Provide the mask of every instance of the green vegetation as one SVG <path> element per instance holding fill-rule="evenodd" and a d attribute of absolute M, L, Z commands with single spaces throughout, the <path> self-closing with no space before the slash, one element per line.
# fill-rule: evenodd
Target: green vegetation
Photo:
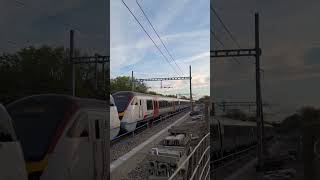
<path fill-rule="evenodd" d="M 131 78 L 128 76 L 120 76 L 110 80 L 110 92 L 113 93 L 119 91 L 130 91 L 132 90 L 131 83 Z M 137 82 L 135 79 L 134 88 L 136 92 L 147 93 L 148 91 L 148 87 L 142 82 Z"/>
<path fill-rule="evenodd" d="M 245 121 L 255 121 L 255 117 L 253 116 L 251 116 L 244 112 L 239 109 L 234 109 L 230 110 L 222 116 L 224 117 L 232 119 L 240 120 Z"/>
<path fill-rule="evenodd" d="M 303 126 L 310 124 L 320 123 L 320 109 L 309 106 L 305 106 L 307 107 L 303 107 L 300 109 L 295 113 L 285 118 L 281 123 L 277 129 L 279 131 L 277 132 L 286 133 L 301 132 Z"/>
<path fill-rule="evenodd" d="M 70 79 L 68 59 L 68 50 L 61 47 L 57 47 L 55 48 L 47 46 L 43 46 L 38 48 L 30 47 L 22 49 L 15 53 L 9 54 L 0 54 L 0 79 L 1 83 L 0 90 L 0 102 L 5 104 L 26 96 L 36 94 L 49 93 L 70 94 L 70 84 L 69 86 Z M 76 65 L 76 96 L 85 97 L 105 98 L 105 91 L 100 88 L 96 91 L 94 84 L 95 75 L 94 70 L 94 64 L 89 65 Z M 102 79 L 103 72 L 99 68 L 97 73 L 98 75 L 98 79 Z M 80 51 L 76 50 L 75 55 L 80 57 Z"/>

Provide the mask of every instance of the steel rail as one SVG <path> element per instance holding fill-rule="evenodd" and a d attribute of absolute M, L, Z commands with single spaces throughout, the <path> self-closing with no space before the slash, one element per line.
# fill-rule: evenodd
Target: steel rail
<path fill-rule="evenodd" d="M 116 142 L 121 140 L 121 138 L 128 136 L 132 134 L 133 137 L 137 134 L 139 133 L 137 131 L 143 128 L 143 127 L 147 127 L 148 129 L 149 123 L 150 120 L 146 120 L 148 121 L 142 121 L 140 122 L 144 122 L 146 123 L 138 127 L 134 130 L 129 132 L 124 133 L 118 136 L 111 140 L 111 144 L 117 143 Z M 185 109 L 182 109 L 178 111 L 160 118 L 159 119 L 152 122 L 152 126 L 155 123 L 162 122 L 160 121 L 166 120 L 172 118 L 172 117 L 184 112 L 189 109 L 187 108 L 183 108 Z"/>

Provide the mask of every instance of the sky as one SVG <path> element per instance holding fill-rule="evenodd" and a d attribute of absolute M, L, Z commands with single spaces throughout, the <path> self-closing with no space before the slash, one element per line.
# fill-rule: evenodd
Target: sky
<path fill-rule="evenodd" d="M 142 29 L 128 10 L 121 0 L 115 0 L 110 2 L 110 54 L 111 62 L 110 66 L 112 79 L 118 76 L 130 76 L 133 70 L 135 78 L 173 77 L 180 76 L 189 76 L 189 64 L 192 68 L 192 88 L 195 100 L 205 95 L 209 95 L 210 73 L 209 59 L 210 39 L 210 23 L 209 0 L 201 0 L 197 1 L 187 0 L 155 0 L 151 1 L 141 0 L 138 1 L 141 6 L 163 41 L 175 61 L 175 64 L 168 54 L 141 11 L 135 0 L 125 0 L 125 2 L 170 62 L 168 63 Z M 188 97 L 189 89 L 189 80 L 184 81 L 163 81 L 162 86 L 172 88 L 161 88 L 161 82 L 146 82 L 149 90 L 164 94 L 186 94 Z"/>
<path fill-rule="evenodd" d="M 61 46 L 68 47 L 69 45 L 69 33 L 70 29 L 74 29 L 75 33 L 75 47 L 81 49 L 81 51 L 90 55 L 97 53 L 104 55 L 108 53 L 107 46 L 108 36 L 107 13 L 106 9 L 107 5 L 107 1 L 97 1 L 93 2 L 88 0 L 21 0 L 0 0 L 0 26 L 2 27 L 0 30 L 1 37 L 0 48 L 0 52 L 15 52 L 22 48 L 32 45 L 37 47 L 43 45 L 47 45 L 55 47 Z"/>
<path fill-rule="evenodd" d="M 293 113 L 299 108 L 303 106 L 314 106 L 319 107 L 320 77 L 320 37 L 319 35 L 320 25 L 318 20 L 320 15 L 318 8 L 320 5 L 320 1 L 313 0 L 305 1 L 294 0 L 270 1 L 263 1 L 245 0 L 241 1 L 233 0 L 215 0 L 212 5 L 236 38 L 242 48 L 252 48 L 254 44 L 254 12 L 259 12 L 260 20 L 260 45 L 262 49 L 261 63 L 261 67 L 263 71 L 261 80 L 263 101 L 270 103 L 273 106 L 264 109 L 275 116 L 269 119 L 280 120 L 285 116 Z M 237 58 L 240 64 L 232 59 L 211 59 L 211 73 L 212 97 L 218 101 L 223 99 L 227 100 L 254 101 L 255 97 L 254 64 L 254 58 Z M 233 42 L 219 23 L 216 17 L 211 15 L 211 27 L 217 35 L 224 43 L 227 48 L 236 48 Z M 218 42 L 211 37 L 211 49 L 220 49 Z"/>

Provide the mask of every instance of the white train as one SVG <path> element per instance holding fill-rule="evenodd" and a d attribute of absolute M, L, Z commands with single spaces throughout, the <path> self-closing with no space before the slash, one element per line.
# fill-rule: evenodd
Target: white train
<path fill-rule="evenodd" d="M 12 167 L 16 173 L 12 175 L 18 175 L 22 178 L 15 178 L 18 176 L 12 176 L 13 179 L 52 180 L 65 180 L 74 179 L 85 180 L 108 179 L 108 171 L 107 164 L 109 164 L 108 153 L 109 155 L 109 132 L 107 112 L 107 101 L 80 98 L 63 95 L 51 94 L 45 94 L 26 97 L 9 104 L 6 108 L 13 126 L 14 132 L 10 137 L 6 135 L 0 138 L 0 145 L 7 148 L 0 150 L 1 156 L 9 157 L 10 161 L 2 161 L 22 168 L 26 175 L 18 168 Z M 6 129 L 12 130 L 7 124 Z M 10 168 L 7 164 L 7 169 Z"/>
<path fill-rule="evenodd" d="M 110 107 L 109 105 L 110 109 L 110 140 L 114 139 L 119 133 L 120 129 L 120 122 L 118 114 L 117 108 L 116 106 L 113 98 L 111 94 L 110 96 Z"/>
<path fill-rule="evenodd" d="M 189 100 L 173 98 L 169 97 L 158 96 L 140 93 L 128 91 L 120 91 L 113 94 L 112 95 L 116 106 L 118 111 L 121 126 L 121 130 L 129 132 L 135 130 L 139 124 L 144 123 L 150 120 L 166 114 L 172 113 L 185 108 L 190 107 L 190 102 Z"/>

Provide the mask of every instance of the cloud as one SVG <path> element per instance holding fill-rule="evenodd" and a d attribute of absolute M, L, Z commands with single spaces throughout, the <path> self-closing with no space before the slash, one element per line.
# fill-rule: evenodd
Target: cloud
<path fill-rule="evenodd" d="M 111 2 L 111 70 L 112 77 L 123 74 L 129 74 L 133 69 L 135 78 L 168 77 L 189 75 L 189 65 L 192 65 L 194 78 L 199 73 L 205 74 L 209 77 L 209 58 L 204 57 L 204 51 L 208 56 L 209 48 L 209 26 L 205 26 L 209 21 L 209 12 L 199 11 L 199 9 L 208 8 L 209 1 L 205 0 L 197 2 L 189 0 L 179 1 L 181 0 L 168 1 L 139 1 L 143 8 L 169 50 L 176 62 L 173 62 L 142 14 L 133 0 L 132 2 L 127 1 L 130 8 L 167 58 L 167 60 L 164 58 L 131 15 L 121 2 Z M 176 94 L 189 91 L 188 81 L 169 81 L 162 84 L 165 86 L 171 86 L 174 88 L 168 89 L 160 89 L 160 82 L 148 82 L 147 84 L 153 88 L 149 90 L 152 90 L 163 93 Z M 201 89 L 199 92 L 207 94 L 209 90 L 205 90 L 205 81 L 209 78 L 200 76 L 193 80 L 195 89 Z M 191 9 L 199 12 L 187 21 L 181 21 L 182 17 L 186 17 Z M 207 18 L 201 17 L 207 12 Z M 202 66 L 207 67 L 206 71 L 203 70 Z M 172 65 L 177 70 L 172 70 Z M 195 58 L 202 63 L 196 62 Z M 188 58 L 190 61 L 183 61 Z M 179 68 L 183 71 L 181 74 Z M 176 71 L 180 74 L 175 73 Z"/>

